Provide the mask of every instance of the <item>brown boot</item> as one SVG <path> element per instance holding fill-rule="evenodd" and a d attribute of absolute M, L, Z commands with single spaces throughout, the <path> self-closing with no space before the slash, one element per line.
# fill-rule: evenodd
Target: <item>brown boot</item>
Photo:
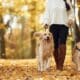
<path fill-rule="evenodd" d="M 66 50 L 66 45 L 65 44 L 61 44 L 59 47 L 58 52 L 58 64 L 57 69 L 62 70 L 63 70 L 64 60 L 65 60 Z"/>

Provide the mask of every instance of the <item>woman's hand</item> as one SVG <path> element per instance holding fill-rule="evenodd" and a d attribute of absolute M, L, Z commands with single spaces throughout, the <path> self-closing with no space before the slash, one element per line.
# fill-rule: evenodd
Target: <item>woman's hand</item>
<path fill-rule="evenodd" d="M 68 22 L 68 26 L 71 27 L 74 23 L 75 22 L 71 19 L 69 19 Z"/>
<path fill-rule="evenodd" d="M 48 29 L 48 24 L 45 24 L 44 27 L 46 29 Z"/>

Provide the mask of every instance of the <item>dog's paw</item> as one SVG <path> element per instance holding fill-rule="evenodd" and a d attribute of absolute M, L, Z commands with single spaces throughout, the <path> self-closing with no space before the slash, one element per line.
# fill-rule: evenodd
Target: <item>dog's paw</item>
<path fill-rule="evenodd" d="M 38 72 L 42 72 L 46 70 L 38 68 Z"/>

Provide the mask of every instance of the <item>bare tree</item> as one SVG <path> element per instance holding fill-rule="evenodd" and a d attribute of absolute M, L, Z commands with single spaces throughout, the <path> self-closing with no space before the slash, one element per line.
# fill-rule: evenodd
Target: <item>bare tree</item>
<path fill-rule="evenodd" d="M 3 23 L 3 19 L 1 14 L 0 17 L 0 58 L 6 58 L 5 45 L 5 41 L 4 37 L 5 33 L 5 25 Z"/>

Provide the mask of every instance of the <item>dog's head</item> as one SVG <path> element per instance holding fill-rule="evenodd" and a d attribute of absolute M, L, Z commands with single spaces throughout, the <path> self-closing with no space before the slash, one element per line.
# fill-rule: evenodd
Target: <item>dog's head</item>
<path fill-rule="evenodd" d="M 75 45 L 77 50 L 80 51 L 80 42 L 79 42 Z"/>
<path fill-rule="evenodd" d="M 51 39 L 52 41 L 52 34 L 49 32 L 45 32 L 41 34 L 43 35 L 39 38 L 41 38 L 41 40 L 45 41 L 50 42 Z"/>
<path fill-rule="evenodd" d="M 48 41 L 52 40 L 52 34 L 49 32 L 36 32 L 34 35 L 37 37 L 39 37 L 39 40 L 45 41 L 50 42 Z"/>
<path fill-rule="evenodd" d="M 77 42 L 74 46 L 72 51 L 72 55 L 74 55 L 77 51 L 80 52 L 80 42 Z"/>

